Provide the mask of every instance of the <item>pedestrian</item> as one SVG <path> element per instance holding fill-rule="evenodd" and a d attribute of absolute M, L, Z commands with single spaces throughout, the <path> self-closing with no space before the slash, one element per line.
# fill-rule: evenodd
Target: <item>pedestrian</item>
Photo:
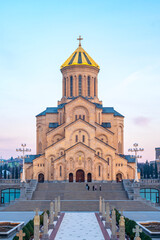
<path fill-rule="evenodd" d="M 86 189 L 88 190 L 88 182 L 86 185 Z"/>
<path fill-rule="evenodd" d="M 101 192 L 101 186 L 100 184 L 99 189 Z"/>
<path fill-rule="evenodd" d="M 88 192 L 90 189 L 89 184 L 88 186 Z"/>
<path fill-rule="evenodd" d="M 93 185 L 92 189 L 94 192 L 95 188 L 94 185 Z"/>
<path fill-rule="evenodd" d="M 95 185 L 95 192 L 97 189 L 97 185 Z"/>

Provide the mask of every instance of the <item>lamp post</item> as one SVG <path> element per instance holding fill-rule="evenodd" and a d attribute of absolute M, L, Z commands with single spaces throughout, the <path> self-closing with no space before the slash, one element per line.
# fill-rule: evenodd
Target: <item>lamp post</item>
<path fill-rule="evenodd" d="M 24 164 L 25 154 L 24 156 L 25 152 L 31 152 L 31 149 L 25 148 L 26 146 L 26 144 L 21 144 L 21 147 L 23 147 L 15 150 L 18 152 L 23 152 L 22 158 L 23 160 L 23 166 L 22 177 L 21 182 L 25 182 L 26 181 L 25 178 L 25 173 Z"/>
<path fill-rule="evenodd" d="M 133 152 L 136 154 L 134 155 L 131 157 L 135 158 L 135 177 L 134 182 L 139 182 L 138 176 L 137 169 L 138 158 L 142 158 L 142 156 L 138 155 L 137 154 L 139 151 L 144 151 L 144 148 L 138 148 L 138 143 L 134 143 L 133 146 L 135 147 L 128 149 L 129 152 Z"/>

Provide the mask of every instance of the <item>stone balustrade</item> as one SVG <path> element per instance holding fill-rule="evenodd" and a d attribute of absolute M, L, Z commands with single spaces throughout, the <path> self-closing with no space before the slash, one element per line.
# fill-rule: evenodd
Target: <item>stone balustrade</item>
<path fill-rule="evenodd" d="M 0 184 L 20 184 L 20 179 L 0 179 Z"/>

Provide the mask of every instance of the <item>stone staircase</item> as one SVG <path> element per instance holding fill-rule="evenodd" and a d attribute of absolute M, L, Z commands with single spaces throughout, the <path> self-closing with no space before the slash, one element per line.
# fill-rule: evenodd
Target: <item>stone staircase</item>
<path fill-rule="evenodd" d="M 86 183 L 64 183 L 58 182 L 60 183 L 38 183 L 36 189 L 33 193 L 31 200 L 26 200 L 24 199 L 20 201 L 16 201 L 15 204 L 9 205 L 1 211 L 33 211 L 36 207 L 43 211 L 49 208 L 50 201 L 55 199 L 55 197 L 60 196 L 61 198 L 61 207 L 62 211 L 98 211 L 99 205 L 99 198 L 100 196 L 110 203 L 111 206 L 113 206 L 119 210 L 130 211 L 157 211 L 157 209 L 151 206 L 146 205 L 145 203 L 141 201 L 129 200 L 127 196 L 127 192 L 125 191 L 122 183 L 114 183 L 110 182 L 104 183 L 89 183 L 90 191 L 86 190 Z M 97 185 L 97 191 L 92 190 L 93 185 Z M 101 184 L 102 191 L 98 190 Z"/>
<path fill-rule="evenodd" d="M 90 189 L 90 191 L 86 190 L 86 184 L 84 183 L 39 183 L 37 186 L 36 190 L 33 194 L 32 200 L 53 200 L 58 195 L 60 196 L 62 200 L 98 200 L 100 196 L 101 196 L 107 200 L 127 200 L 128 198 L 126 193 L 123 187 L 122 183 L 113 183 L 110 182 L 106 183 L 89 183 Z M 97 191 L 93 191 L 92 189 L 93 185 L 97 185 Z M 99 191 L 100 186 L 101 184 L 102 191 Z"/>

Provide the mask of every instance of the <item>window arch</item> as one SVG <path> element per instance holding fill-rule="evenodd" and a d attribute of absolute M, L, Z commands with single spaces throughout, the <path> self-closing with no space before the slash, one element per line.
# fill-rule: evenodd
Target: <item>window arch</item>
<path fill-rule="evenodd" d="M 85 135 L 83 135 L 82 138 L 82 142 L 85 142 Z"/>
<path fill-rule="evenodd" d="M 60 177 L 62 177 L 62 166 L 60 166 L 59 171 Z"/>
<path fill-rule="evenodd" d="M 64 78 L 64 96 L 66 96 L 66 78 Z"/>
<path fill-rule="evenodd" d="M 100 178 L 101 174 L 101 166 L 99 164 L 98 169 L 98 175 Z"/>
<path fill-rule="evenodd" d="M 96 96 L 96 78 L 94 78 L 94 96 Z"/>
<path fill-rule="evenodd" d="M 88 96 L 90 96 L 90 76 L 88 76 Z"/>
<path fill-rule="evenodd" d="M 73 94 L 73 78 L 74 77 L 70 76 L 70 95 L 72 98 Z"/>
<path fill-rule="evenodd" d="M 82 77 L 83 76 L 79 75 L 79 85 L 78 83 L 79 87 L 79 95 L 82 95 Z"/>

